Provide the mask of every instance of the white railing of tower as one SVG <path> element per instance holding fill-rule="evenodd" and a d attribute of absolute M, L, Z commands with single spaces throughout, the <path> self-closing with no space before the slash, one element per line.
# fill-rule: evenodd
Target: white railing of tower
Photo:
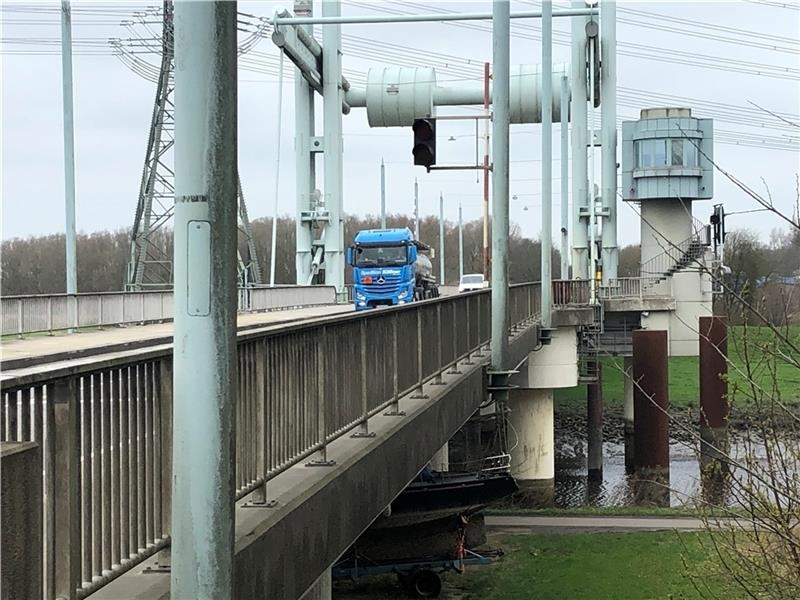
<path fill-rule="evenodd" d="M 672 282 L 671 278 L 654 277 L 622 277 L 624 278 L 609 279 L 608 285 L 598 288 L 600 299 L 636 298 L 641 299 L 649 297 L 672 297 Z"/>
<path fill-rule="evenodd" d="M 172 350 L 167 345 L 152 349 L 140 349 L 58 368 L 37 367 L 3 374 L 0 434 L 3 441 L 36 441 L 42 447 L 45 599 L 50 599 L 76 591 L 82 599 L 169 544 L 171 508 Z M 490 290 L 482 290 L 407 305 L 242 332 L 238 336 L 238 387 L 236 419 L 236 499 L 249 495 L 266 500 L 266 483 L 290 467 L 324 457 L 327 443 L 356 429 L 365 431 L 369 417 L 387 409 L 397 411 L 401 397 L 448 372 L 456 372 L 461 361 L 484 356 L 490 338 Z M 534 322 L 539 315 L 539 283 L 514 285 L 509 290 L 509 320 L 512 331 Z M 588 294 L 587 282 L 568 282 L 568 296 L 553 294 L 568 306 Z"/>
<path fill-rule="evenodd" d="M 0 309 L 2 313 L 2 335 L 21 335 L 70 329 L 151 323 L 173 320 L 173 291 L 144 291 L 140 292 L 113 292 L 103 293 L 8 296 L 0 298 Z M 336 303 L 334 288 L 327 286 L 287 286 L 265 287 L 258 286 L 239 289 L 239 312 L 256 312 Z"/>

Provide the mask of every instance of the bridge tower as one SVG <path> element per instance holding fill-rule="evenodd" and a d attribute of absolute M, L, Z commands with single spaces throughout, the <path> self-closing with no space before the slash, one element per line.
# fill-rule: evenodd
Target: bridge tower
<path fill-rule="evenodd" d="M 167 228 L 173 219 L 175 199 L 173 157 L 174 135 L 174 59 L 173 4 L 171 0 L 163 2 L 162 57 L 143 171 L 131 234 L 128 266 L 126 272 L 125 289 L 130 291 L 171 288 L 173 283 L 172 239 Z M 240 180 L 238 186 L 239 242 L 239 285 L 261 284 L 261 273 Z"/>
<path fill-rule="evenodd" d="M 641 220 L 641 251 L 640 282 L 642 295 L 675 299 L 675 310 L 650 310 L 642 313 L 642 327 L 669 330 L 669 355 L 698 355 L 698 337 L 695 329 L 698 317 L 711 315 L 711 278 L 703 267 L 713 260 L 710 226 L 704 224 L 692 215 L 693 202 L 713 198 L 713 120 L 693 118 L 690 108 L 652 108 L 641 110 L 641 119 L 622 123 L 622 170 L 621 189 L 623 200 L 639 203 Z"/>

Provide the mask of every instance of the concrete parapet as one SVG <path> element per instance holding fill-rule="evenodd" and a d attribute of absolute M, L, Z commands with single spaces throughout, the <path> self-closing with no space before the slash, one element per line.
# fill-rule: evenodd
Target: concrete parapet
<path fill-rule="evenodd" d="M 36 442 L 1 442 L 0 448 L 2 479 L 0 515 L 0 526 L 2 530 L 2 541 L 0 548 L 2 559 L 2 570 L 0 598 L 42 598 L 42 472 L 41 449 Z"/>

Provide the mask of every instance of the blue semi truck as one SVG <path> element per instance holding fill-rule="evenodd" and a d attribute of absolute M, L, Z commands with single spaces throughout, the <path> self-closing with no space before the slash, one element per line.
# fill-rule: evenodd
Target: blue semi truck
<path fill-rule="evenodd" d="M 354 302 L 357 311 L 384 305 L 392 306 L 440 296 L 436 280 L 432 273 L 432 264 L 426 253 L 432 253 L 432 248 L 414 239 L 412 232 L 407 227 L 393 229 L 375 229 L 358 231 L 353 244 L 347 251 L 347 263 L 353 267 Z"/>

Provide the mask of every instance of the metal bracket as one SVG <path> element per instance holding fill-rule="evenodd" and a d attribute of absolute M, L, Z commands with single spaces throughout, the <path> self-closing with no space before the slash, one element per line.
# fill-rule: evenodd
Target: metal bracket
<path fill-rule="evenodd" d="M 241 508 L 272 508 L 278 505 L 277 500 L 268 500 L 263 502 L 250 501 L 243 504 Z"/>
<path fill-rule="evenodd" d="M 407 413 L 404 411 L 388 411 L 383 413 L 384 416 L 406 416 Z"/>
<path fill-rule="evenodd" d="M 332 460 L 313 460 L 305 464 L 306 467 L 328 467 L 336 465 L 336 461 Z"/>
<path fill-rule="evenodd" d="M 313 154 L 324 153 L 324 138 L 321 136 L 314 136 L 309 139 L 310 152 Z"/>
<path fill-rule="evenodd" d="M 355 432 L 349 437 L 354 438 L 372 438 L 376 437 L 376 433 L 374 432 Z"/>
<path fill-rule="evenodd" d="M 156 574 L 171 573 L 171 566 L 167 565 L 155 565 L 153 566 L 149 566 L 143 569 L 141 574 Z"/>

